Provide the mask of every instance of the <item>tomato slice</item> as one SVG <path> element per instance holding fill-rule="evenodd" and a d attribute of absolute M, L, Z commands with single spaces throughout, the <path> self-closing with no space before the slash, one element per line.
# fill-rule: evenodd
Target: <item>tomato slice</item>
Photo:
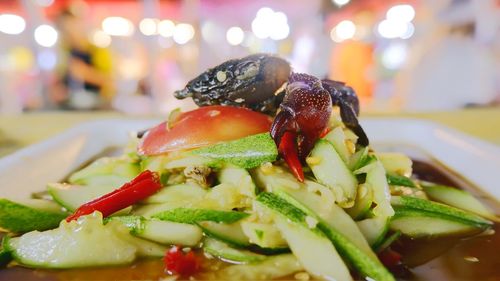
<path fill-rule="evenodd" d="M 272 121 L 270 117 L 261 113 L 255 112 L 245 108 L 226 106 L 206 106 L 195 110 L 179 114 L 171 124 L 164 122 L 149 130 L 143 137 L 138 149 L 138 153 L 144 155 L 156 155 L 179 150 L 185 150 L 237 139 L 251 135 L 269 131 Z"/>

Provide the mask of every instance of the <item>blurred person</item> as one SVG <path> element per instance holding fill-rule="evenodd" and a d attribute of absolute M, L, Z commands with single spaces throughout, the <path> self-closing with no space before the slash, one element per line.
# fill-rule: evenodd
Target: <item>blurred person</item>
<path fill-rule="evenodd" d="M 50 93 L 50 100 L 58 107 L 64 109 L 100 109 L 109 107 L 113 92 L 113 86 L 111 76 L 111 55 L 107 49 L 97 47 L 88 40 L 88 35 L 84 29 L 84 22 L 78 17 L 68 10 L 63 10 L 57 18 L 56 22 L 60 32 L 61 38 L 61 48 L 62 52 L 61 57 L 63 63 L 60 65 L 56 85 Z"/>

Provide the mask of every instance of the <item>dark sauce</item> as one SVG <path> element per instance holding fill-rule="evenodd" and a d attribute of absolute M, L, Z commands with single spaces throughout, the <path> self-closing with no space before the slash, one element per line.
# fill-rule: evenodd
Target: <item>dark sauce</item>
<path fill-rule="evenodd" d="M 414 240 L 402 237 L 392 245 L 393 249 L 402 254 L 405 268 L 394 273 L 399 280 L 417 281 L 424 280 L 431 280 L 442 281 L 446 280 L 461 281 L 500 281 L 500 226 L 497 222 L 493 227 L 494 235 L 478 235 L 466 238 L 448 237 L 436 239 L 422 239 Z M 15 266 L 0 270 L 0 280 L 48 280 L 72 281 L 81 280 L 159 280 L 168 276 L 165 272 L 162 259 L 149 259 L 137 262 L 131 266 L 82 269 L 60 270 L 32 269 Z M 463 179 L 442 167 L 425 161 L 414 160 L 413 170 L 416 177 L 420 179 L 462 188 L 470 192 L 493 210 L 496 214 L 500 214 L 500 204 L 492 198 Z M 208 271 L 195 276 L 197 279 L 217 279 L 216 275 L 209 273 L 228 265 L 217 261 L 204 259 L 204 267 Z M 287 280 L 294 280 L 293 276 L 288 276 Z"/>

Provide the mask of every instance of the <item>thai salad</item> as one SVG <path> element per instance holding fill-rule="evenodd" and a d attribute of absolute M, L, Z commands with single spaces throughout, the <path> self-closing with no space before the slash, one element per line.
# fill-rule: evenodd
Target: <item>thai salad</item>
<path fill-rule="evenodd" d="M 0 198 L 0 228 L 5 233 L 0 250 L 0 266 L 63 269 L 129 265 L 140 259 L 159 259 L 164 263 L 165 276 L 171 275 L 175 278 L 261 280 L 286 278 L 304 280 L 396 280 L 394 273 L 402 266 L 401 255 L 390 246 L 403 236 L 415 239 L 444 236 L 467 237 L 492 234 L 493 221 L 498 221 L 498 217 L 470 193 L 456 188 L 419 180 L 412 176 L 412 160 L 404 154 L 376 152 L 370 147 L 369 139 L 358 121 L 359 102 L 354 90 L 344 83 L 293 72 L 288 62 L 273 55 L 258 54 L 227 61 L 199 75 L 174 94 L 179 99 L 192 98 L 199 108 L 185 112 L 174 110 L 163 123 L 135 134 L 120 156 L 100 158 L 72 174 L 61 183 L 47 183 L 46 193 L 22 203 Z"/>

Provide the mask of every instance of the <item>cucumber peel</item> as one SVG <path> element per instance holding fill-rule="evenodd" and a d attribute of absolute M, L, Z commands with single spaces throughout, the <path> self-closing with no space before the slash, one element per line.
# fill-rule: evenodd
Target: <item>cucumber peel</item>
<path fill-rule="evenodd" d="M 0 199 L 0 228 L 4 229 L 10 232 L 19 233 L 23 233 L 35 230 L 39 230 L 40 231 L 54 228 L 58 226 L 60 222 L 67 217 L 67 213 L 60 211 L 31 207 L 27 205 L 11 201 L 7 199 Z M 51 201 L 41 200 L 35 200 L 46 205 L 51 205 L 47 207 L 59 207 Z"/>
<path fill-rule="evenodd" d="M 404 186 L 413 188 L 417 188 L 416 184 L 410 178 L 392 173 L 387 173 L 386 175 L 387 181 L 389 185 Z"/>
<path fill-rule="evenodd" d="M 176 209 L 169 210 L 153 215 L 152 217 L 162 220 L 183 223 L 188 223 L 193 224 L 202 221 L 211 221 L 223 223 L 233 223 L 250 215 L 247 213 L 235 211 L 224 211 L 208 209 L 174 208 Z"/>
<path fill-rule="evenodd" d="M 238 249 L 233 248 L 227 244 L 223 242 L 216 239 L 210 238 L 206 238 L 203 243 L 203 248 L 206 253 L 208 253 L 225 261 L 239 263 L 252 263 L 262 261 L 267 258 L 266 256 L 254 253 L 249 251 Z"/>
<path fill-rule="evenodd" d="M 277 159 L 278 153 L 276 145 L 269 133 L 262 133 L 235 140 L 193 150 L 191 153 L 195 155 L 219 160 L 247 169 L 254 168 L 265 162 L 272 162 Z"/>
<path fill-rule="evenodd" d="M 246 247 L 251 246 L 248 237 L 244 234 L 240 223 L 238 222 L 230 224 L 226 224 L 209 221 L 202 221 L 197 223 L 197 224 L 203 231 L 207 236 L 212 237 L 216 239 L 224 242 L 233 246 L 240 247 Z"/>

